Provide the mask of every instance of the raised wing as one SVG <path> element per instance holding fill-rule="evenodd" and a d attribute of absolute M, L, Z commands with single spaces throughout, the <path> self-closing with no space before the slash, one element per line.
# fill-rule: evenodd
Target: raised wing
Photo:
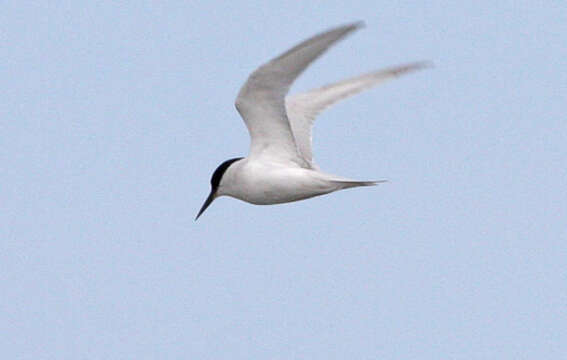
<path fill-rule="evenodd" d="M 240 90 L 236 100 L 236 107 L 243 119 L 249 131 L 251 138 L 250 157 L 267 157 L 272 161 L 282 160 L 294 162 L 301 166 L 309 167 L 308 163 L 302 157 L 298 150 L 286 112 L 285 103 L 285 97 L 292 83 L 307 67 L 311 63 L 337 41 L 343 38 L 348 34 L 362 26 L 362 23 L 355 23 L 335 28 L 315 36 L 297 45 L 286 52 L 255 70 Z"/>
<path fill-rule="evenodd" d="M 286 110 L 295 140 L 299 151 L 301 155 L 305 160 L 309 161 L 312 167 L 316 168 L 312 154 L 312 137 L 311 132 L 312 126 L 317 115 L 325 109 L 340 100 L 350 97 L 385 81 L 409 72 L 429 67 L 431 63 L 423 62 L 418 62 L 394 67 L 369 73 L 345 80 L 303 93 L 293 95 L 286 97 Z"/>

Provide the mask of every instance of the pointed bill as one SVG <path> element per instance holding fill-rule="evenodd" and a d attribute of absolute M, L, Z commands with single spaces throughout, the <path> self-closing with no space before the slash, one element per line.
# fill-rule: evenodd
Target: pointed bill
<path fill-rule="evenodd" d="M 215 199 L 216 195 L 214 190 L 211 190 L 210 194 L 209 195 L 205 201 L 195 219 L 195 222 L 202 214 L 209 206 L 213 201 Z"/>

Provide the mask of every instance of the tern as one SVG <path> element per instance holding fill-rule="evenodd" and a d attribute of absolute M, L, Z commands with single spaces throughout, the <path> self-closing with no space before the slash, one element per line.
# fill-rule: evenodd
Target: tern
<path fill-rule="evenodd" d="M 358 181 L 322 172 L 313 160 L 312 150 L 311 129 L 317 115 L 332 104 L 385 81 L 428 66 L 428 62 L 416 62 L 364 74 L 297 95 L 287 96 L 290 87 L 296 78 L 316 59 L 334 44 L 356 30 L 364 26 L 363 21 L 336 27 L 309 38 L 258 68 L 249 77 L 238 93 L 235 104 L 250 134 L 251 142 L 248 156 L 229 159 L 220 164 L 213 173 L 210 181 L 211 190 L 195 219 L 196 221 L 215 199 L 221 196 L 228 196 L 258 205 L 286 203 L 310 198 L 349 188 L 374 185 L 385 181 Z"/>

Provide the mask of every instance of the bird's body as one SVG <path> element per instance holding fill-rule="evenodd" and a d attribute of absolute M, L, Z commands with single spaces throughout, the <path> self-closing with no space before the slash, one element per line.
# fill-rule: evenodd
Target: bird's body
<path fill-rule="evenodd" d="M 234 162 L 226 171 L 223 177 L 224 181 L 219 186 L 217 192 L 218 196 L 227 195 L 257 205 L 263 205 L 276 204 L 297 201 L 351 187 L 376 184 L 373 182 L 359 182 L 338 177 L 316 170 L 299 166 L 291 162 L 274 162 L 258 160 L 251 160 L 246 158 Z"/>
<path fill-rule="evenodd" d="M 255 70 L 241 89 L 236 100 L 236 107 L 247 127 L 251 137 L 250 154 L 245 158 L 236 158 L 225 161 L 215 171 L 211 179 L 211 192 L 197 215 L 196 220 L 216 197 L 227 195 L 257 205 L 277 204 L 301 200 L 348 188 L 374 185 L 382 181 L 357 181 L 325 173 L 319 170 L 312 157 L 311 129 L 316 116 L 326 108 L 340 100 L 356 94 L 377 84 L 405 73 L 425 67 L 425 63 L 414 63 L 365 74 L 300 94 L 287 96 L 290 86 L 308 65 L 335 43 L 353 31 L 361 27 L 361 22 L 330 29 L 299 44 Z"/>

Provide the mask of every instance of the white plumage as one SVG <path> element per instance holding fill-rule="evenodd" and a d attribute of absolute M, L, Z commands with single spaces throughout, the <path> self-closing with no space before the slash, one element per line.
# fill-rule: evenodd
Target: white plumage
<path fill-rule="evenodd" d="M 300 200 L 352 187 L 374 185 L 380 181 L 357 181 L 321 172 L 314 162 L 312 152 L 311 129 L 317 114 L 337 102 L 399 75 L 426 67 L 428 63 L 418 62 L 365 74 L 306 92 L 286 97 L 292 83 L 311 63 L 335 43 L 363 25 L 357 22 L 332 29 L 315 36 L 299 44 L 255 70 L 241 88 L 236 100 L 236 106 L 248 129 L 251 139 L 249 157 L 227 160 L 216 169 L 211 180 L 211 192 L 197 215 L 196 220 L 217 196 L 227 195 L 255 204 L 275 204 Z"/>

